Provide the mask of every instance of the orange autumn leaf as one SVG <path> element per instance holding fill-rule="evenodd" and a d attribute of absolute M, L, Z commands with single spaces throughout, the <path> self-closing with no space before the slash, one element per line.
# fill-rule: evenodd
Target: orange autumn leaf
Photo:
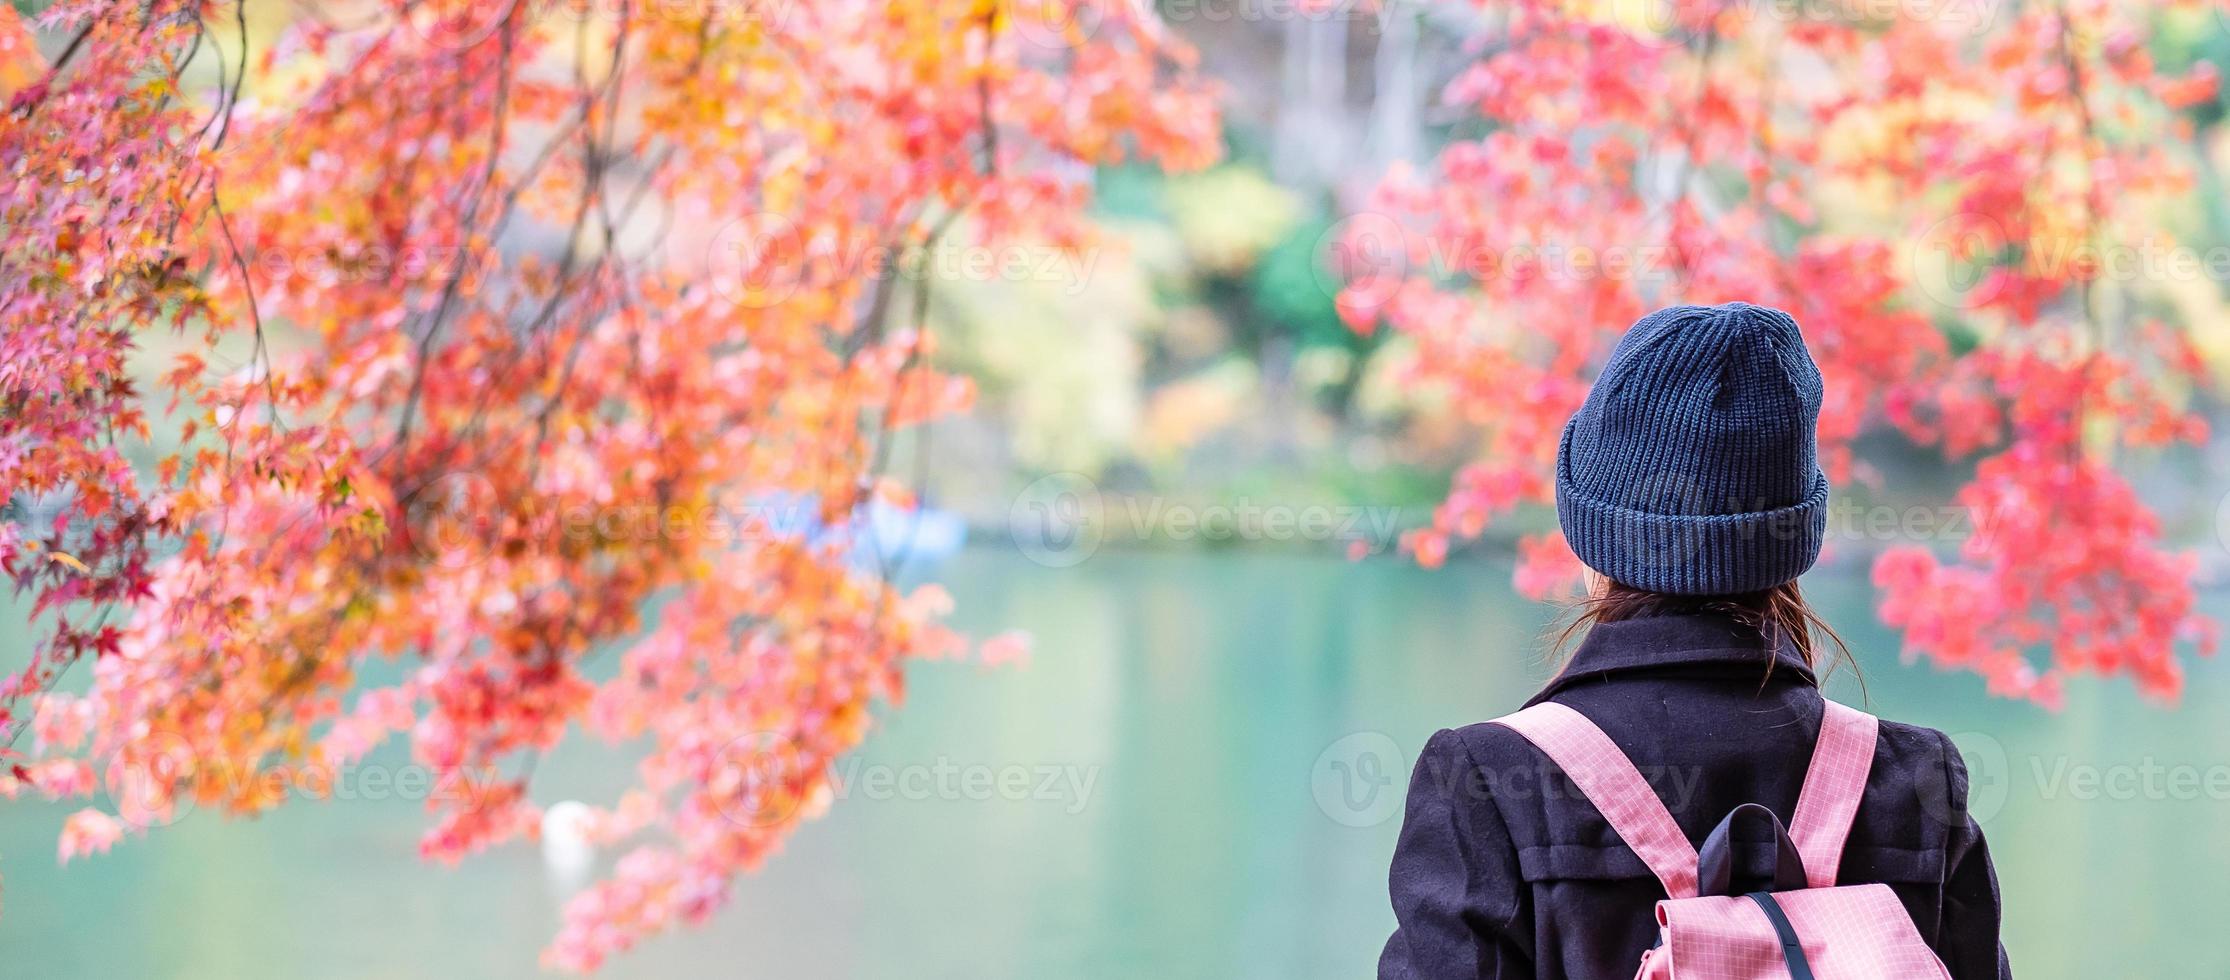
<path fill-rule="evenodd" d="M 240 102 L 182 66 L 212 45 L 206 9 L 185 0 L 60 0 L 40 14 L 44 28 L 83 38 L 66 69 L 17 93 L 0 147 L 16 178 L 0 184 L 1 493 L 61 502 L 52 525 L 0 524 L 0 565 L 36 604 L 33 662 L 0 680 L 0 726 L 63 717 L 54 684 L 78 660 L 103 660 L 82 701 L 101 720 L 74 751 L 135 775 L 130 805 L 73 823 L 71 854 L 155 828 L 190 802 L 251 814 L 329 789 L 300 766 L 350 762 L 388 739 L 405 739 L 439 784 L 420 851 L 444 863 L 532 836 L 539 821 L 535 785 L 514 775 L 570 730 L 634 746 L 642 778 L 614 803 L 641 847 L 571 902 L 545 960 L 584 971 L 649 936 L 701 920 L 831 797 L 828 773 L 902 697 L 907 666 L 967 649 L 936 603 L 912 602 L 857 557 L 874 500 L 912 504 L 916 490 L 882 469 L 885 446 L 968 405 L 973 386 L 926 363 L 935 341 L 912 314 L 933 282 L 866 257 L 932 251 L 955 217 L 982 247 L 1079 240 L 1099 165 L 1201 166 L 1219 151 L 1215 106 L 1190 52 L 1143 7 L 1092 0 L 843 2 L 738 25 L 727 8 L 585 11 L 576 31 L 551 31 L 523 6 L 456 0 L 267 7 L 281 42 L 253 30 Z M 144 394 L 130 360 L 152 347 L 172 352 Z M 1016 38 L 1066 35 L 1078 42 L 1058 58 Z M 28 36 L 8 11 L 0 51 L 21 54 Z M 399 679 L 367 687 L 358 668 L 374 661 Z M 597 650 L 617 671 L 582 669 Z"/>
<path fill-rule="evenodd" d="M 49 66 L 37 50 L 35 37 L 14 6 L 0 8 L 0 101 L 9 98 L 46 74 Z"/>

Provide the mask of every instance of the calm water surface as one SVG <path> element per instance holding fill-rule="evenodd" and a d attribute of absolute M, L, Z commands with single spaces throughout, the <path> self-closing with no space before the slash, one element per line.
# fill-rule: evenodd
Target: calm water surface
<path fill-rule="evenodd" d="M 1284 556 L 1102 554 L 1075 568 L 1048 570 L 1003 550 L 966 553 L 941 570 L 973 631 L 1019 626 L 1036 635 L 1035 662 L 1020 671 L 931 664 L 914 668 L 909 700 L 868 743 L 848 797 L 808 827 L 706 927 L 655 941 L 607 969 L 614 978 L 1350 978 L 1368 975 L 1391 924 L 1382 878 L 1399 819 L 1372 820 L 1398 802 L 1412 754 L 1432 731 L 1511 709 L 1544 677 L 1536 638 L 1547 611 L 1510 597 L 1506 570 L 1485 562 L 1428 573 L 1391 559 L 1360 564 Z M 57 868 L 52 851 L 65 808 L 35 803 L 0 806 L 0 978 L 530 978 L 565 893 L 534 847 L 514 847 L 446 869 L 417 861 L 418 804 L 391 799 L 298 804 L 252 822 L 199 814 L 101 857 Z M 2152 708 L 2119 685 L 2081 685 L 2059 715 L 1983 698 L 1979 679 L 1898 664 L 1889 638 L 1867 613 L 1863 580 L 1807 580 L 1862 655 L 1875 711 L 1963 734 L 2008 902 L 2007 940 L 2022 978 L 2230 977 L 2230 884 L 2230 673 L 2220 661 L 2196 665 L 2184 708 Z M 538 798 L 608 801 L 628 776 L 627 756 L 593 744 L 566 745 L 540 768 Z M 1398 755 L 1374 770 L 1369 749 L 1390 744 Z"/>

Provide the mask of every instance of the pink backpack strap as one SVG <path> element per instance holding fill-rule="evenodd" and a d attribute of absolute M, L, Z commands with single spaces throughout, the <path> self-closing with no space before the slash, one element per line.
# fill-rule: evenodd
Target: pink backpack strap
<path fill-rule="evenodd" d="M 1809 885 L 1815 889 L 1834 886 L 1843 850 L 1869 776 L 1878 734 L 1878 719 L 1862 711 L 1826 699 L 1818 738 L 1789 831 L 1805 866 Z"/>
<path fill-rule="evenodd" d="M 1672 899 L 1696 896 L 1698 854 L 1667 809 L 1635 766 L 1598 727 L 1577 711 L 1553 702 L 1543 702 L 1495 720 L 1521 735 L 1555 762 L 1658 878 Z"/>

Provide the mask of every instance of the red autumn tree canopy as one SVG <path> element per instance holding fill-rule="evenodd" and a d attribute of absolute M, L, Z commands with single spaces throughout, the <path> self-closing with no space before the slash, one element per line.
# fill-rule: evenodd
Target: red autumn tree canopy
<path fill-rule="evenodd" d="M 1889 548 L 1873 566 L 1882 618 L 1903 632 L 1908 654 L 1984 674 L 1993 693 L 2056 704 L 2074 674 L 2125 675 L 2156 699 L 2179 694 L 2182 651 L 2212 651 L 2216 626 L 2195 609 L 2190 558 L 2164 549 L 2157 519 L 2113 465 L 2119 451 L 2204 440 L 2207 426 L 2185 404 L 2204 372 L 2167 289 L 2198 277 L 2165 218 L 2190 196 L 2192 153 L 2156 136 L 2191 131 L 2179 108 L 2214 96 L 2213 67 L 2164 74 L 2145 43 L 2162 18 L 2211 16 L 2200 3 L 1903 4 L 1885 19 L 1845 6 L 1680 0 L 1634 6 L 1491 0 L 1477 57 L 1444 92 L 1483 134 L 1451 142 L 1426 169 L 1393 173 L 1341 237 L 1343 317 L 1366 332 L 1384 324 L 1416 341 L 1419 379 L 1445 385 L 1486 434 L 1479 460 L 1462 471 L 1432 524 L 1405 542 L 1428 565 L 1523 502 L 1550 500 L 1559 432 L 1622 328 L 1655 306 L 1739 299 L 1789 309 L 1805 327 L 1829 388 L 1819 427 L 1829 477 L 1844 487 L 1880 481 L 1851 443 L 1875 419 L 1955 459 L 1981 458 L 1958 500 L 1969 530 L 1948 562 L 1923 542 Z M 1568 589 L 1580 569 L 1559 536 L 1524 541 L 1518 583 L 1533 595 Z"/>

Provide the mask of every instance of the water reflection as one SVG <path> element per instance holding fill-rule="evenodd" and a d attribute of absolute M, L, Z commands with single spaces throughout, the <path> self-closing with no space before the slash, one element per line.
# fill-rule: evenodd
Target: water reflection
<path fill-rule="evenodd" d="M 608 977 L 1345 978 L 1367 975 L 1390 924 L 1382 877 L 1396 826 L 1328 816 L 1311 777 L 1324 752 L 1344 736 L 1373 732 L 1407 755 L 1433 731 L 1510 709 L 1545 675 L 1538 642 L 1548 611 L 1511 597 L 1504 569 L 1476 563 L 1428 573 L 1389 559 L 1360 564 L 1280 556 L 1099 554 L 1074 568 L 1049 569 L 1002 551 L 966 552 L 943 569 L 967 627 L 982 633 L 1016 625 L 1035 634 L 1035 659 L 1019 671 L 932 664 L 915 667 L 909 698 L 858 760 L 846 798 L 743 887 L 717 922 L 614 961 Z M 38 804 L 0 806 L 6 976 L 128 978 L 531 977 L 562 898 L 536 847 L 515 847 L 447 869 L 416 861 L 417 804 L 395 799 L 297 805 L 250 823 L 197 814 L 166 832 L 59 870 L 50 857 L 65 808 Z M 2002 799 L 1988 822 L 2008 897 L 2008 936 L 2022 977 L 2230 975 L 2230 949 L 2205 941 L 2230 905 L 2220 882 L 2230 863 L 2230 723 L 2222 664 L 2196 665 L 2185 709 L 2163 712 L 2117 686 L 2079 685 L 2061 715 L 1982 698 L 1979 679 L 1897 664 L 1890 637 L 1867 616 L 1862 579 L 1807 581 L 1862 654 L 1876 711 L 1956 732 L 1979 759 L 1977 797 Z M 540 799 L 610 800 L 628 778 L 625 752 L 570 742 L 537 771 Z M 1397 761 L 1384 792 L 1399 794 L 1408 768 Z"/>

